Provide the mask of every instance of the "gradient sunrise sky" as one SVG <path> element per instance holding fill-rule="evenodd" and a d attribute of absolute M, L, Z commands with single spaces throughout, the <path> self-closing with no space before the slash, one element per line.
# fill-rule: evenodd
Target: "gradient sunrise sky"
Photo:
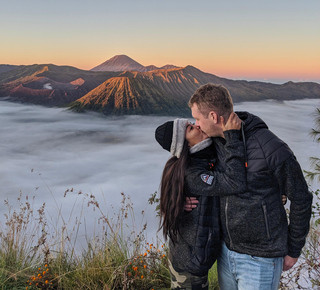
<path fill-rule="evenodd" d="M 282 83 L 289 80 L 296 81 L 314 81 L 320 83 L 320 0 L 270 0 L 266 1 L 252 0 L 157 0 L 89 0 L 0 0 L 0 64 L 25 65 L 51 63 L 58 65 L 68 65 L 88 70 L 116 55 L 125 54 L 145 66 L 150 65 L 162 66 L 168 64 L 180 66 L 192 65 L 205 72 L 232 79 L 257 80 Z"/>

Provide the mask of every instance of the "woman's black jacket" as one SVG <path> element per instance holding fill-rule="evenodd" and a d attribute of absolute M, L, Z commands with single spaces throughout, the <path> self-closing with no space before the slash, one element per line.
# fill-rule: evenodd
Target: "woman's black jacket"
<path fill-rule="evenodd" d="M 191 161 L 186 171 L 185 180 L 185 190 L 186 196 L 196 196 L 199 201 L 198 206 L 190 212 L 185 211 L 181 219 L 177 242 L 169 241 L 169 257 L 175 270 L 180 271 L 186 271 L 194 275 L 200 276 L 207 275 L 208 271 L 216 260 L 220 247 L 221 238 L 220 225 L 219 196 L 239 193 L 245 191 L 246 185 L 246 179 L 244 149 L 239 130 L 230 130 L 224 132 L 226 139 L 220 138 L 219 142 L 224 144 L 225 153 L 223 163 L 225 164 L 221 167 L 219 158 L 212 158 L 215 154 L 215 138 L 213 138 L 213 144 L 207 148 L 191 155 Z M 222 167 L 224 167 L 224 172 L 219 171 Z"/>

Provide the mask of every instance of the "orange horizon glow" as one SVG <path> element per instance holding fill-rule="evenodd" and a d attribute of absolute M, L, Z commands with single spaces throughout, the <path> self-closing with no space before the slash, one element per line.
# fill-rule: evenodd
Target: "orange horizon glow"
<path fill-rule="evenodd" d="M 166 62 L 165 60 L 161 63 L 156 59 L 152 63 L 149 59 L 145 61 L 138 59 L 127 54 L 125 54 L 144 66 L 153 65 L 160 67 L 167 64 L 170 64 L 182 67 L 189 65 L 191 65 L 204 72 L 216 75 L 220 77 L 235 79 L 256 79 L 268 81 L 270 79 L 284 79 L 296 81 L 315 81 L 320 83 L 320 69 L 314 64 L 312 68 L 308 63 L 296 63 L 288 62 L 286 63 L 275 62 L 264 63 L 260 62 L 258 67 L 255 62 L 248 60 L 243 60 L 240 62 L 224 61 L 208 63 L 208 61 L 203 61 L 200 59 L 183 60 L 184 64 L 179 58 L 176 63 L 172 60 Z M 52 57 L 48 62 L 45 56 L 38 56 L 38 61 L 34 61 L 30 58 L 26 63 L 22 56 L 20 61 L 16 59 L 15 61 L 3 63 L 0 64 L 19 65 L 48 64 L 52 64 L 62 66 L 70 66 L 85 70 L 89 70 L 114 56 L 107 57 L 105 60 L 82 59 L 80 62 L 76 57 L 69 58 Z"/>

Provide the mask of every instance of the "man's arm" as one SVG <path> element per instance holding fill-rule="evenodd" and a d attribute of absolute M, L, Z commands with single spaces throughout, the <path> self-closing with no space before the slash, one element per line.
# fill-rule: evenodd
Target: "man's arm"
<path fill-rule="evenodd" d="M 279 182 L 281 193 L 286 195 L 290 201 L 290 209 L 289 218 L 290 222 L 288 228 L 288 256 L 285 257 L 284 262 L 283 269 L 286 270 L 290 269 L 296 262 L 305 243 L 306 237 L 309 231 L 312 206 L 312 194 L 308 189 L 308 187 L 299 164 L 294 156 L 292 156 L 280 165 L 275 172 Z"/>
<path fill-rule="evenodd" d="M 229 195 L 243 193 L 246 188 L 246 173 L 243 142 L 240 139 L 240 130 L 228 130 L 224 132 L 226 143 L 224 146 L 225 154 L 224 158 L 225 164 L 225 170 L 221 172 L 217 170 L 212 171 L 205 168 L 202 162 L 191 164 L 186 171 L 186 185 L 187 191 L 193 193 L 194 195 L 211 196 L 216 196 Z"/>

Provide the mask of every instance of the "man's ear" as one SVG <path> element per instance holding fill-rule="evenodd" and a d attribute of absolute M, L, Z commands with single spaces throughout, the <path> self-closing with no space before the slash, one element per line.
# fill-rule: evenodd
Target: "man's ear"
<path fill-rule="evenodd" d="M 218 115 L 215 111 L 210 111 L 209 116 L 210 119 L 216 124 L 220 123 L 219 122 Z"/>

